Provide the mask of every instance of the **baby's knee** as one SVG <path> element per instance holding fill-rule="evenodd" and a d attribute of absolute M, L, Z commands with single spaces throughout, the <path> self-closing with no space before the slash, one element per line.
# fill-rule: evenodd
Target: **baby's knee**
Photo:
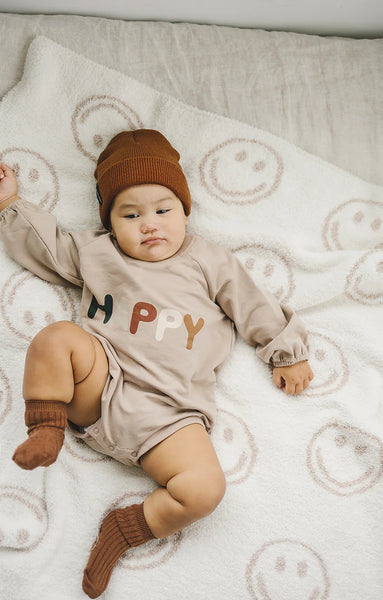
<path fill-rule="evenodd" d="M 28 349 L 28 353 L 39 354 L 51 353 L 53 349 L 61 348 L 66 345 L 71 345 L 76 337 L 77 329 L 81 329 L 79 326 L 69 321 L 58 321 L 49 325 L 40 331 L 33 339 Z"/>
<path fill-rule="evenodd" d="M 216 470 L 191 473 L 187 476 L 187 481 L 184 492 L 184 505 L 195 520 L 202 518 L 212 513 L 223 499 L 226 489 L 226 481 L 223 472 L 218 469 Z"/>

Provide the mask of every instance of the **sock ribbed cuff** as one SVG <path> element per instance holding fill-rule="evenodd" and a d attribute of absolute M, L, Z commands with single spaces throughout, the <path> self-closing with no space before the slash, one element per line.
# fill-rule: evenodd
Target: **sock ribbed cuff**
<path fill-rule="evenodd" d="M 115 513 L 117 522 L 120 530 L 129 545 L 133 547 L 141 545 L 155 538 L 148 525 L 145 518 L 143 508 L 143 503 L 141 504 L 135 504 L 122 509 L 116 509 Z"/>
<path fill-rule="evenodd" d="M 28 428 L 28 435 L 35 429 L 42 426 L 47 427 L 55 427 L 61 429 L 65 429 L 67 425 L 66 404 L 60 401 L 27 400 L 26 400 L 25 403 L 25 423 Z"/>

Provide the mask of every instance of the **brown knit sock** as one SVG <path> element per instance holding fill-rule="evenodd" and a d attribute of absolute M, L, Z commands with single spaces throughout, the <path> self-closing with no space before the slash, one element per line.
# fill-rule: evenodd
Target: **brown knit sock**
<path fill-rule="evenodd" d="M 23 469 L 31 470 L 39 466 L 48 466 L 55 462 L 63 444 L 65 435 L 64 430 L 67 425 L 66 406 L 65 402 L 55 401 L 25 400 L 25 422 L 28 428 L 28 439 L 16 449 L 12 458 Z"/>
<path fill-rule="evenodd" d="M 114 567 L 118 560 L 128 548 L 141 545 L 154 538 L 145 520 L 143 509 L 143 504 L 136 504 L 122 509 L 115 509 L 108 514 L 102 523 L 98 537 L 92 548 L 87 565 L 84 571 L 83 584 L 83 591 L 91 598 L 97 598 L 107 587 Z"/>

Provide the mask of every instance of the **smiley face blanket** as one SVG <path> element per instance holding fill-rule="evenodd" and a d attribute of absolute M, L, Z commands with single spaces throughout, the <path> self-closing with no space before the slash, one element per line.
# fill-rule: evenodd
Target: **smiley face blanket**
<path fill-rule="evenodd" d="M 190 107 L 119 73 L 96 64 L 40 36 L 29 47 L 23 78 L 0 103 L 0 156 L 17 174 L 20 195 L 56 216 L 61 227 L 72 232 L 100 227 L 93 175 L 97 155 L 113 135 L 122 130 L 144 127 L 161 130 L 179 151 L 194 202 L 188 231 L 225 246 L 239 258 L 254 279 L 297 312 L 309 329 L 310 361 L 315 376 L 309 388 L 299 396 L 288 396 L 273 385 L 270 369 L 239 336 L 231 355 L 218 375 L 216 392 L 218 416 L 211 436 L 228 481 L 225 499 L 211 516 L 164 540 L 156 540 L 121 557 L 104 596 L 105 600 L 135 599 L 164 600 L 194 598 L 260 600 L 380 600 L 383 593 L 382 553 L 383 481 L 382 337 L 383 324 L 383 190 L 331 165 L 274 136 L 248 125 Z M 102 518 L 113 508 L 142 501 L 156 486 L 138 467 L 128 467 L 93 451 L 69 431 L 56 464 L 30 472 L 20 470 L 11 460 L 14 449 L 24 438 L 22 382 L 25 354 L 32 337 L 47 324 L 61 319 L 79 322 L 79 290 L 47 283 L 12 262 L 1 245 L 0 287 L 0 544 L 2 560 L 0 596 L 14 600 L 82 599 L 82 573 Z"/>

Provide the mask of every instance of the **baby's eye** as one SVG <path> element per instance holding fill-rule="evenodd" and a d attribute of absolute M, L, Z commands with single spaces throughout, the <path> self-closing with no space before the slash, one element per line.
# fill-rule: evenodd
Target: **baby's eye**
<path fill-rule="evenodd" d="M 169 212 L 170 209 L 160 209 L 156 211 L 158 215 L 159 214 L 164 214 L 168 212 Z"/>
<path fill-rule="evenodd" d="M 138 217 L 139 215 L 135 213 L 130 214 L 126 215 L 125 214 L 125 218 L 129 219 L 133 219 Z"/>

